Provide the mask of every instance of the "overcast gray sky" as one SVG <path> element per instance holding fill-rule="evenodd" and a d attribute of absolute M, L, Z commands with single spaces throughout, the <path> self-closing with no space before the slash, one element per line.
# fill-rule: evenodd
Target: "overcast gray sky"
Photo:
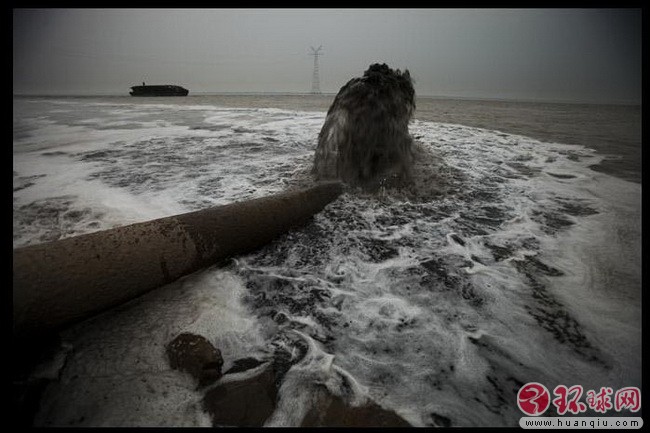
<path fill-rule="evenodd" d="M 256 9 L 15 9 L 13 16 L 13 94 L 128 94 L 129 88 L 144 81 L 150 84 L 179 84 L 192 92 L 310 92 L 314 60 L 309 47 L 322 45 L 324 55 L 319 58 L 321 91 L 335 93 L 350 79 L 363 73 L 370 63 L 379 62 L 400 69 L 410 69 L 418 95 L 641 103 L 642 55 L 641 9 Z"/>

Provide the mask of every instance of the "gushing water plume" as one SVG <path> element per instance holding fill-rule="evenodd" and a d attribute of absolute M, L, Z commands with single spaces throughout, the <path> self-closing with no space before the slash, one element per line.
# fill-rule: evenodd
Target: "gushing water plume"
<path fill-rule="evenodd" d="M 313 171 L 318 179 L 339 179 L 349 184 L 371 190 L 384 186 L 402 184 L 410 179 L 413 160 L 412 146 L 413 141 L 408 131 L 408 124 L 415 110 L 415 94 L 409 71 L 393 70 L 385 64 L 372 64 L 364 73 L 363 77 L 353 79 L 341 88 L 329 110 L 318 139 Z"/>

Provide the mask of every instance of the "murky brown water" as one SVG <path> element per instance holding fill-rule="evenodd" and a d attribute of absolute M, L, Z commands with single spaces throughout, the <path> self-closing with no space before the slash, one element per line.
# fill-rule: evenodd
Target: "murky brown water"
<path fill-rule="evenodd" d="M 593 169 L 636 182 L 641 183 L 641 106 L 579 104 L 447 99 L 440 98 L 418 97 L 415 118 L 422 120 L 459 124 L 523 135 L 545 141 L 584 145 L 610 157 Z M 285 109 L 323 111 L 328 109 L 335 95 L 212 95 L 188 97 L 187 104 L 208 102 L 233 107 L 272 107 Z"/>
<path fill-rule="evenodd" d="M 199 332 L 223 352 L 226 372 L 241 359 L 278 359 L 284 396 L 270 425 L 298 425 L 295 407 L 316 401 L 325 381 L 340 395 L 351 396 L 363 385 L 388 408 L 407 415 L 414 425 L 514 426 L 521 415 L 515 403 L 517 388 L 532 379 L 551 388 L 562 383 L 591 388 L 641 386 L 641 185 L 590 171 L 586 166 L 590 152 L 505 135 L 514 133 L 550 141 L 581 144 L 622 157 L 597 168 L 622 177 L 640 180 L 640 107 L 611 107 L 419 98 L 417 118 L 441 123 L 414 122 L 409 129 L 437 156 L 436 182 L 424 183 L 436 195 L 408 201 L 399 195 L 368 196 L 348 193 L 324 210 L 313 223 L 225 267 L 214 267 L 152 293 L 133 304 L 86 322 L 65 335 L 66 349 L 52 366 L 59 380 L 47 385 L 36 425 L 198 425 L 204 418 L 197 402 L 204 399 L 184 378 L 166 367 L 164 347 L 178 332 Z M 96 97 L 86 101 L 43 103 L 38 99 L 14 102 L 14 243 L 56 234 L 55 238 L 165 216 L 284 190 L 312 160 L 316 137 L 333 96 L 226 96 L 198 95 L 181 98 Z M 259 107 L 313 111 L 317 114 L 266 110 Z M 291 370 L 288 359 L 302 364 Z M 473 129 L 502 130 L 503 134 Z"/>
<path fill-rule="evenodd" d="M 609 157 L 593 169 L 637 183 L 641 183 L 642 113 L 641 106 L 522 102 L 514 101 L 472 100 L 422 97 L 417 97 L 415 118 L 422 120 L 459 124 L 522 135 L 544 141 L 583 145 Z M 275 108 L 306 111 L 327 111 L 336 95 L 191 95 L 185 97 L 158 97 L 134 98 L 129 96 L 105 97 L 108 102 L 122 101 L 132 103 L 170 103 L 188 105 L 211 105 L 246 108 Z"/>
<path fill-rule="evenodd" d="M 417 119 L 439 122 L 455 123 L 523 135 L 545 141 L 583 145 L 614 158 L 605 160 L 594 169 L 635 182 L 641 183 L 641 106 L 574 104 L 562 104 L 518 102 L 455 100 L 423 98 L 418 100 Z"/>

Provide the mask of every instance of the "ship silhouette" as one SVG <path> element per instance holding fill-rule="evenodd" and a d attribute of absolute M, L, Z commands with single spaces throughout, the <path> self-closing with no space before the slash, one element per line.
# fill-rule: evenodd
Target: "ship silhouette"
<path fill-rule="evenodd" d="M 189 90 L 177 85 L 147 85 L 143 82 L 141 86 L 135 86 L 131 87 L 130 95 L 133 96 L 188 96 Z"/>

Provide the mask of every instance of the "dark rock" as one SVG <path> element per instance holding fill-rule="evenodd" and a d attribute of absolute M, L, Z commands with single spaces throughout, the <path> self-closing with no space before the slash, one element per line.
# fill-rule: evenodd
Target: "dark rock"
<path fill-rule="evenodd" d="M 221 369 L 223 362 L 220 351 L 213 346 L 208 340 L 201 336 L 189 333 L 182 333 L 169 343 L 167 347 L 167 353 L 171 368 L 187 372 L 197 380 L 199 389 L 214 382 L 222 376 Z"/>
<path fill-rule="evenodd" d="M 438 427 L 451 427 L 452 424 L 450 419 L 442 415 L 434 413 L 430 414 L 433 424 L 433 426 Z"/>
<path fill-rule="evenodd" d="M 242 359 L 238 359 L 233 362 L 233 366 L 224 373 L 224 375 L 229 374 L 237 373 L 251 369 L 256 367 L 260 365 L 266 361 L 259 360 L 254 358 L 244 358 Z"/>
<path fill-rule="evenodd" d="M 312 407 L 305 416 L 300 427 L 412 427 L 409 423 L 392 411 L 384 409 L 374 402 L 370 401 L 363 405 L 356 407 L 348 405 L 339 397 L 325 391 L 324 396 L 320 400 L 319 407 Z"/>
<path fill-rule="evenodd" d="M 203 408 L 210 414 L 213 426 L 262 427 L 276 409 L 278 400 L 278 391 L 286 371 L 291 365 L 280 367 L 285 364 L 277 359 L 260 366 L 260 361 L 253 358 L 245 358 L 238 361 L 229 371 L 235 370 L 239 372 L 257 369 L 250 376 L 240 380 L 217 384 L 204 395 Z M 410 424 L 394 412 L 382 408 L 371 400 L 361 406 L 353 407 L 346 403 L 341 397 L 333 395 L 323 386 L 318 386 L 317 391 L 312 400 L 312 405 L 298 427 L 410 427 Z"/>
<path fill-rule="evenodd" d="M 228 382 L 217 386 L 207 392 L 203 400 L 203 407 L 210 415 L 214 426 L 261 427 L 275 409 L 277 400 L 277 390 L 275 384 L 275 377 L 274 370 L 269 363 L 259 374 L 239 381 Z"/>

